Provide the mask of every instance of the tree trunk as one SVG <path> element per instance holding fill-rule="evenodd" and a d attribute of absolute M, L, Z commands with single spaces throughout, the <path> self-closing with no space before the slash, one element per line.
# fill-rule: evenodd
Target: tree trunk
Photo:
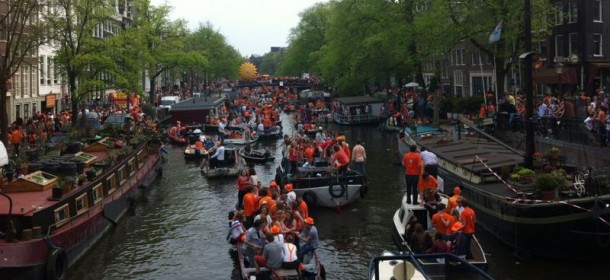
<path fill-rule="evenodd" d="M 77 87 L 76 78 L 77 77 L 73 76 L 69 78 L 69 83 L 71 106 L 71 112 L 72 116 L 71 123 L 74 129 L 77 125 L 79 111 L 78 110 L 78 104 Z"/>
<path fill-rule="evenodd" d="M 8 87 L 6 81 L 7 79 L 3 77 L 0 77 L 0 108 L 2 108 L 0 115 L 0 129 L 1 133 L 0 136 L 0 140 L 6 145 L 8 145 L 8 118 L 7 101 L 7 97 Z"/>
<path fill-rule="evenodd" d="M 156 93 L 155 82 L 155 78 L 153 77 L 149 77 L 150 94 L 149 99 L 150 104 L 155 105 L 155 97 Z"/>

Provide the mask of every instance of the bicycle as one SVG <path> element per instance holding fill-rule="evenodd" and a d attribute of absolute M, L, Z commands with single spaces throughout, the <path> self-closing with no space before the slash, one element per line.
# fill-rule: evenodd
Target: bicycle
<path fill-rule="evenodd" d="M 586 169 L 585 171 L 577 171 L 574 175 L 574 179 L 573 188 L 575 192 L 578 197 L 582 197 L 585 193 L 586 191 L 586 187 L 585 189 L 586 182 L 590 177 L 590 169 Z"/>

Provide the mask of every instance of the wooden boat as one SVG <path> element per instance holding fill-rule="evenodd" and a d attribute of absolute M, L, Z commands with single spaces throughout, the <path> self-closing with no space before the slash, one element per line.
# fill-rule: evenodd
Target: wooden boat
<path fill-rule="evenodd" d="M 555 200 L 544 200 L 535 192 L 521 191 L 504 180 L 501 175 L 515 166 L 523 163 L 523 153 L 488 135 L 469 120 L 459 117 L 459 130 L 445 131 L 425 126 L 405 129 L 404 141 L 398 138 L 398 147 L 401 155 L 408 151 L 409 144 L 424 147 L 437 155 L 439 174 L 447 186 L 461 185 L 462 195 L 476 212 L 478 224 L 506 244 L 515 248 L 517 253 L 523 256 L 538 255 L 556 258 L 579 259 L 607 259 L 610 255 L 610 237 L 608 233 L 610 229 L 610 194 L 607 187 L 598 187 L 598 193 L 591 192 L 581 197 L 560 197 Z"/>
<path fill-rule="evenodd" d="M 414 280 L 435 279 L 454 279 L 453 274 L 458 279 L 480 279 L 493 280 L 494 278 L 479 268 L 463 260 L 452 254 L 414 254 L 404 253 L 394 254 L 385 250 L 381 255 L 373 257 L 369 263 L 368 274 L 367 280 L 404 279 Z M 420 264 L 428 262 L 438 259 L 442 259 L 446 263 L 450 263 L 458 265 L 464 269 L 456 270 L 451 266 L 443 266 L 441 271 L 429 271 L 429 267 Z"/>
<path fill-rule="evenodd" d="M 157 175 L 161 172 L 161 161 L 160 144 L 144 143 L 118 148 L 112 139 L 104 138 L 86 147 L 75 156 L 65 156 L 43 159 L 29 164 L 29 169 L 38 169 L 17 180 L 1 185 L 0 199 L 5 201 L 0 204 L 0 231 L 7 233 L 0 241 L 0 279 L 65 279 L 69 267 L 75 263 L 109 230 L 116 225 L 141 194 L 141 186 L 149 186 Z"/>
<path fill-rule="evenodd" d="M 227 134 L 223 140 L 224 145 L 237 146 L 244 146 L 246 145 L 255 143 L 259 138 L 259 133 L 257 133 L 253 135 L 245 135 L 245 130 L 243 129 L 231 129 L 228 135 Z"/>
<path fill-rule="evenodd" d="M 287 183 L 293 184 L 294 190 L 297 195 L 301 195 L 308 205 L 316 205 L 322 207 L 339 207 L 347 205 L 356 201 L 365 195 L 366 191 L 366 185 L 364 177 L 354 170 L 349 170 L 343 175 L 338 175 L 336 169 L 330 166 L 320 167 L 297 167 L 297 174 L 293 174 L 289 179 L 285 172 L 290 169 L 288 161 L 284 158 L 281 165 L 276 170 L 276 181 L 280 181 L 283 186 Z"/>
<path fill-rule="evenodd" d="M 265 267 L 260 268 L 261 274 L 267 275 L 269 278 L 264 279 L 281 280 L 297 279 L 302 280 L 321 280 L 326 279 L 324 266 L 320 262 L 316 251 L 313 252 L 305 256 L 303 265 L 306 272 L 300 271 L 296 269 L 278 269 L 272 271 Z M 245 248 L 243 243 L 235 244 L 239 266 L 240 274 L 242 280 L 250 280 L 252 276 L 255 276 L 256 270 L 254 264 L 254 260 L 250 260 L 246 257 Z M 253 264 L 249 266 L 248 264 Z"/>
<path fill-rule="evenodd" d="M 189 145 L 185 148 L 184 153 L 184 158 L 187 159 L 200 159 L 206 156 L 207 156 L 208 152 L 207 150 L 199 151 L 197 151 L 197 149 L 194 144 L 193 145 Z"/>
<path fill-rule="evenodd" d="M 411 250 L 407 240 L 405 240 L 405 229 L 408 222 L 411 218 L 415 216 L 433 240 L 435 232 L 431 219 L 427 209 L 423 206 L 418 204 L 407 203 L 406 194 L 401 201 L 401 206 L 395 213 L 393 217 L 393 236 L 396 244 L 400 251 L 406 251 L 411 252 Z M 474 236 L 471 242 L 472 259 L 467 259 L 466 261 L 475 266 L 486 271 L 488 267 L 486 256 L 476 236 Z M 434 259 L 424 259 L 420 264 L 427 272 L 438 271 L 443 271 L 445 264 L 441 263 Z M 441 203 L 447 204 L 448 198 L 446 195 L 441 195 Z"/>
<path fill-rule="evenodd" d="M 202 174 L 207 178 L 237 177 L 239 173 L 245 166 L 243 160 L 239 155 L 236 149 L 232 147 L 225 147 L 225 159 L 223 165 L 214 167 L 210 166 L 210 157 L 215 153 L 215 149 L 211 149 L 205 157 L 202 158 L 206 161 L 202 165 L 201 170 Z"/>
<path fill-rule="evenodd" d="M 245 147 L 239 149 L 239 154 L 247 163 L 260 164 L 264 164 L 267 162 L 273 162 L 276 158 L 270 154 L 269 151 L 265 150 L 251 150 L 250 152 L 246 152 Z"/>

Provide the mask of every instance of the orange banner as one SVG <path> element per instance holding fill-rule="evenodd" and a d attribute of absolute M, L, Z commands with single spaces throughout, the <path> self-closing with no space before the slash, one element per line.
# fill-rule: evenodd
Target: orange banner
<path fill-rule="evenodd" d="M 56 103 L 56 95 L 54 94 L 47 94 L 45 97 L 46 108 L 51 108 L 55 107 Z"/>

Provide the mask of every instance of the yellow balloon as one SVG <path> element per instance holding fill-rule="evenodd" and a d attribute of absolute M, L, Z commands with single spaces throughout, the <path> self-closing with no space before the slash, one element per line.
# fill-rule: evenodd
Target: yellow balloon
<path fill-rule="evenodd" d="M 257 73 L 257 69 L 256 69 L 255 65 L 249 62 L 245 62 L 240 65 L 239 72 L 240 78 L 243 80 L 252 80 L 256 77 Z"/>

